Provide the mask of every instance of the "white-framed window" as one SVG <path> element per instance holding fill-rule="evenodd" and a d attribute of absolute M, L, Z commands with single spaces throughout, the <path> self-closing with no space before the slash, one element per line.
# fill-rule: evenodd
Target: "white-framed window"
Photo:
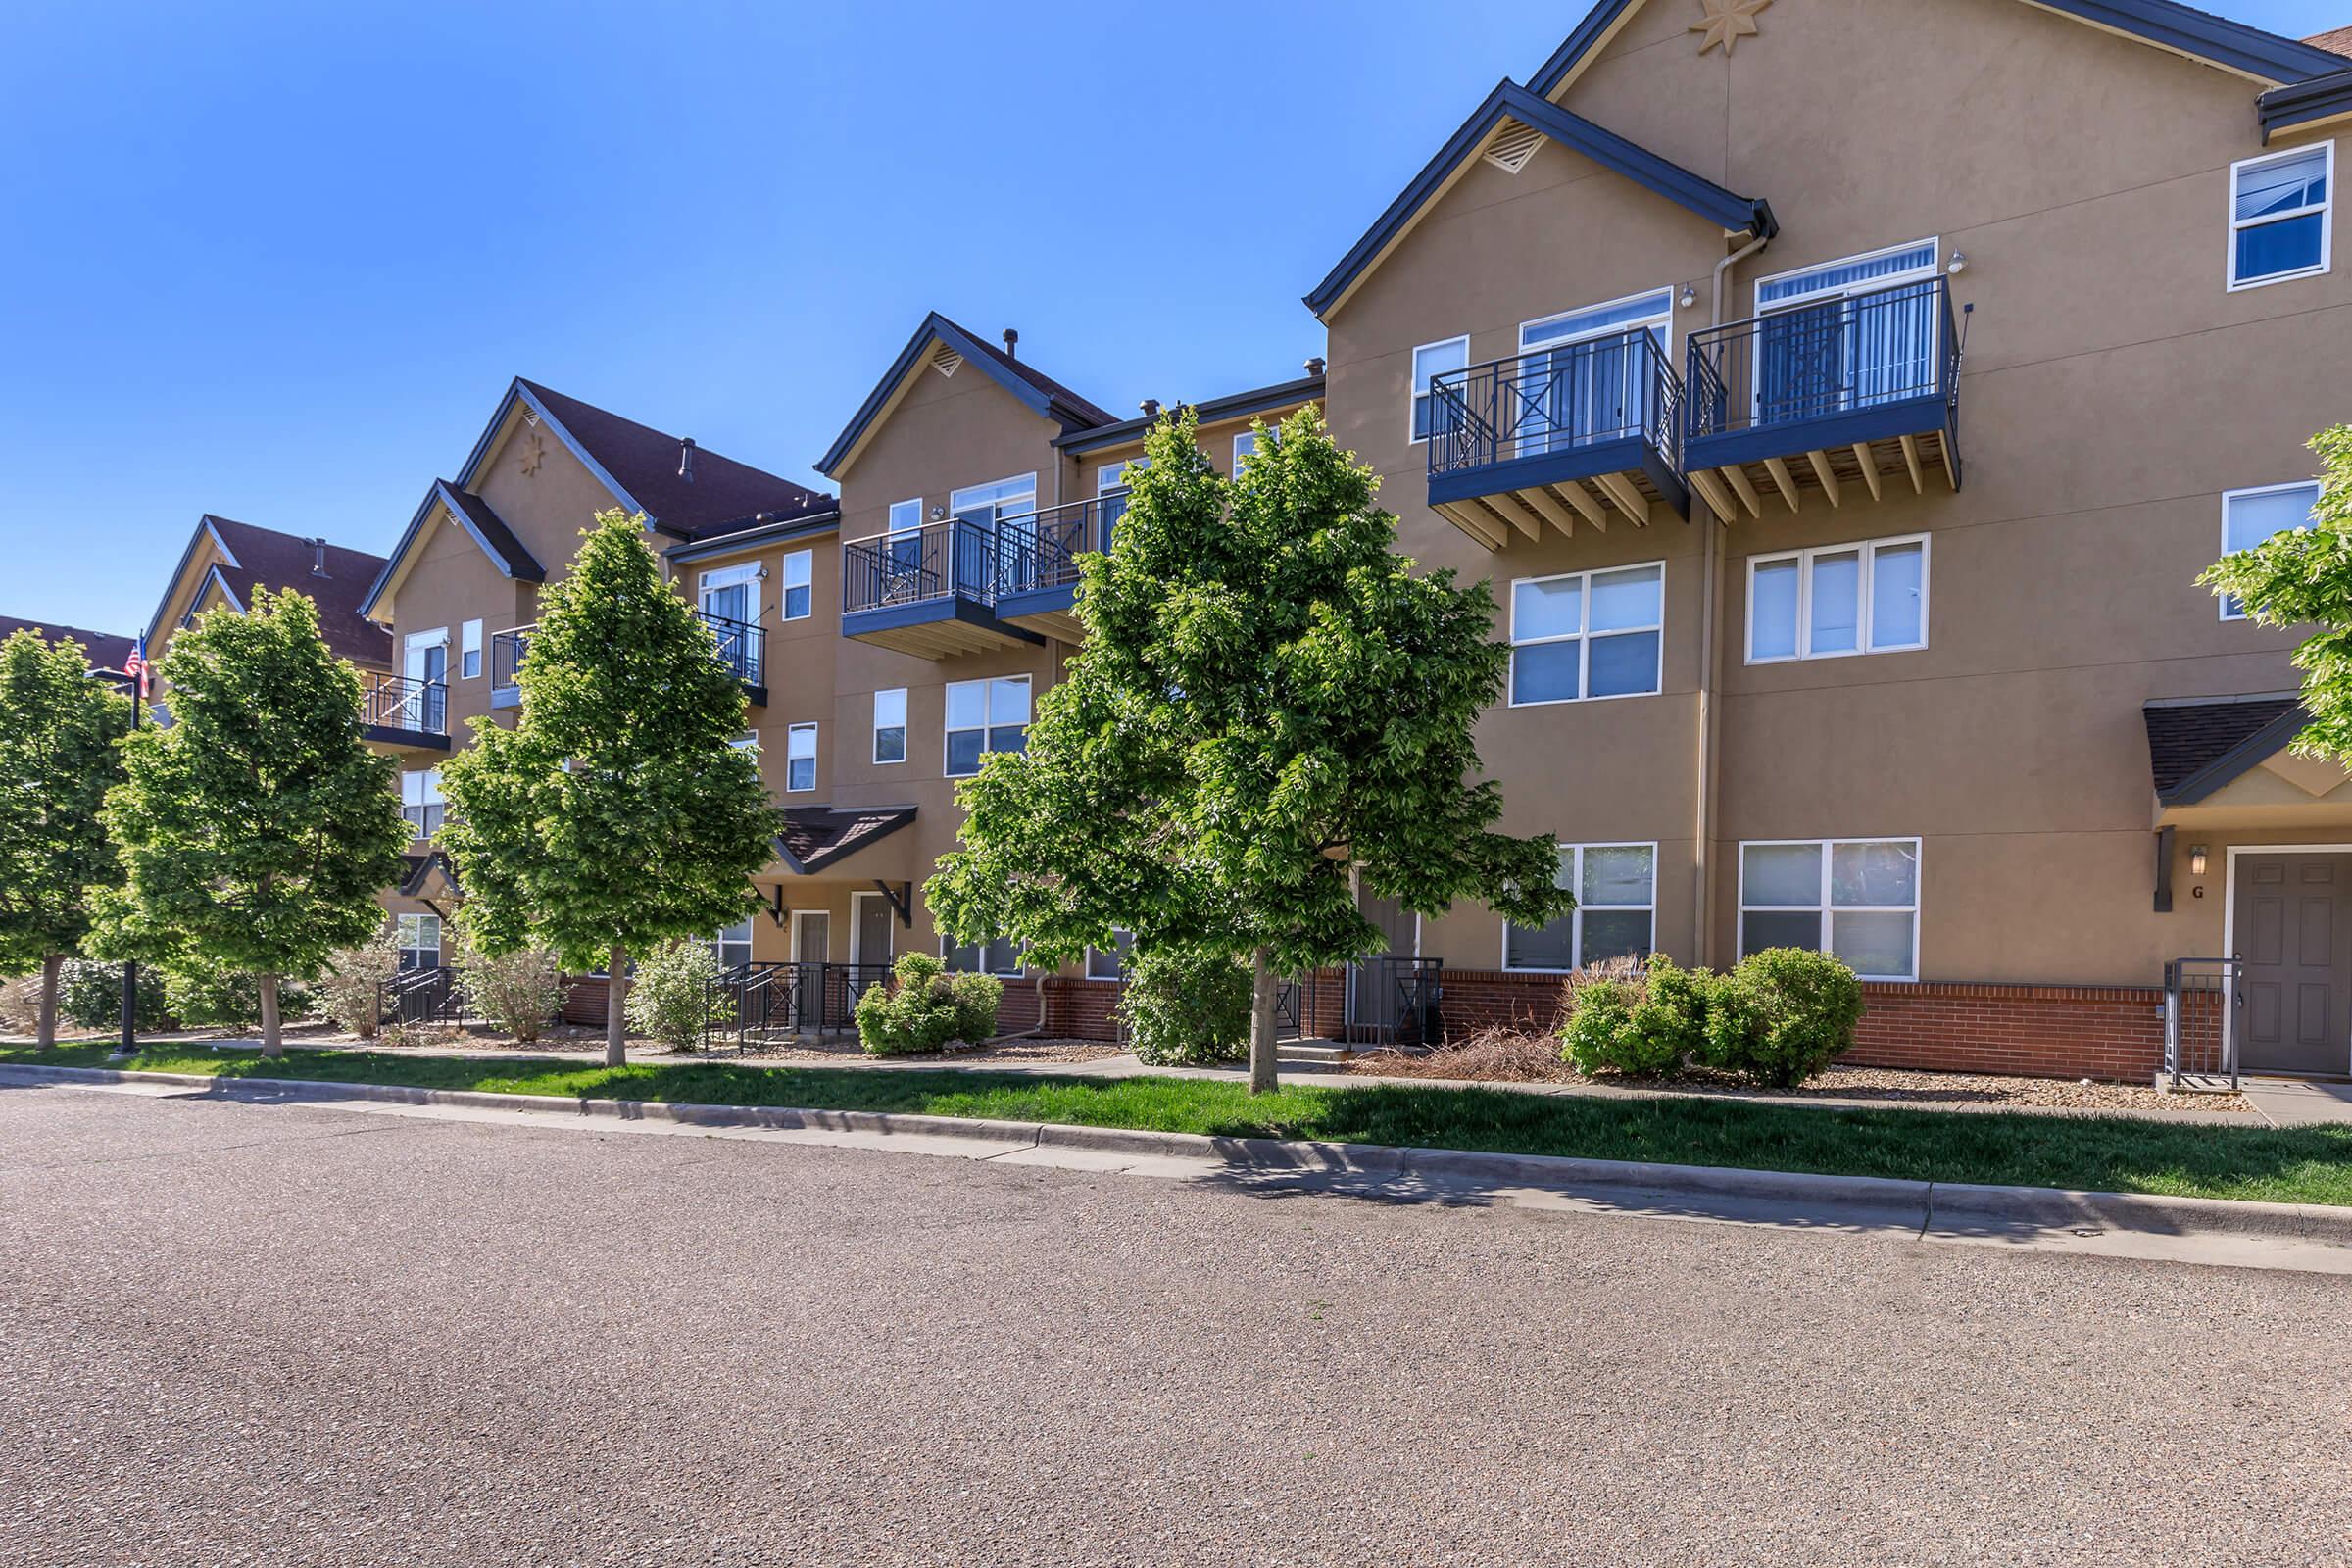
<path fill-rule="evenodd" d="M 438 716 L 437 700 L 427 693 L 426 688 L 446 685 L 450 631 L 444 626 L 406 635 L 403 644 L 403 673 L 408 680 L 415 683 L 404 699 L 403 722 L 410 728 L 421 728 Z"/>
<path fill-rule="evenodd" d="M 950 501 L 950 514 L 960 519 L 992 524 L 1032 514 L 1036 511 L 1037 475 L 1031 472 L 984 484 L 965 487 L 953 492 Z"/>
<path fill-rule="evenodd" d="M 1637 346 L 1636 332 L 1647 331 L 1663 364 L 1672 334 L 1673 290 L 1665 288 L 1523 322 L 1518 332 L 1521 356 L 1548 350 L 1542 368 L 1523 360 L 1514 393 L 1511 434 L 1518 456 L 1537 456 L 1589 442 L 1646 432 L 1661 415 L 1650 362 Z"/>
<path fill-rule="evenodd" d="M 1133 948 L 1133 934 L 1123 929 L 1113 929 L 1113 947 L 1107 950 L 1088 947 L 1086 973 L 1088 978 L 1116 980 L 1121 977 L 1125 963 Z"/>
<path fill-rule="evenodd" d="M 441 959 L 441 918 L 432 913 L 403 913 L 395 917 L 396 945 L 398 952 L 398 967 L 403 971 L 440 967 Z"/>
<path fill-rule="evenodd" d="M 1757 278 L 1754 297 L 1759 315 L 1816 301 L 1884 288 L 1936 275 L 1937 268 L 1940 240 L 1933 237 Z"/>
<path fill-rule="evenodd" d="M 1569 914 L 1540 928 L 1520 927 L 1505 921 L 1502 967 L 1513 970 L 1567 971 L 1624 956 L 1644 957 L 1653 950 L 1656 859 L 1656 844 L 1558 845 L 1558 885 L 1574 892 L 1579 906 Z"/>
<path fill-rule="evenodd" d="M 971 776 L 979 771 L 983 756 L 991 752 L 1024 752 L 1026 729 L 1031 717 L 1031 677 L 1024 675 L 947 683 L 946 689 L 945 770 L 948 777 Z"/>
<path fill-rule="evenodd" d="M 1751 841 L 1740 845 L 1740 955 L 1781 946 L 1832 953 L 1866 979 L 1916 980 L 1919 970 L 1920 839 Z"/>
<path fill-rule="evenodd" d="M 1656 694 L 1662 687 L 1662 562 L 1635 566 L 1516 580 L 1512 585 L 1510 706 Z"/>
<path fill-rule="evenodd" d="M 717 963 L 723 971 L 752 962 L 753 918 L 748 917 L 719 931 L 709 940 Z"/>
<path fill-rule="evenodd" d="M 807 792 L 816 789 L 818 726 L 815 722 L 789 725 L 787 733 L 788 745 L 785 789 L 789 792 Z"/>
<path fill-rule="evenodd" d="M 873 696 L 873 722 L 872 760 L 878 764 L 900 763 L 906 760 L 907 717 L 906 688 L 877 690 Z"/>
<path fill-rule="evenodd" d="M 1096 477 L 1096 493 L 1099 497 L 1128 488 L 1130 470 L 1139 471 L 1149 466 L 1149 459 L 1138 458 L 1098 466 Z"/>
<path fill-rule="evenodd" d="M 757 732 L 748 732 L 731 739 L 728 743 L 731 750 L 758 752 L 760 748 L 759 738 Z"/>
<path fill-rule="evenodd" d="M 1469 362 L 1469 337 L 1465 335 L 1415 347 L 1411 354 L 1411 403 L 1409 426 L 1410 440 L 1415 443 L 1428 440 L 1433 430 L 1434 407 L 1430 387 L 1433 377 L 1467 368 Z"/>
<path fill-rule="evenodd" d="M 760 566 L 756 562 L 736 564 L 705 571 L 700 576 L 700 606 L 705 614 L 749 625 L 758 625 L 760 616 Z"/>
<path fill-rule="evenodd" d="M 1231 473 L 1238 475 L 1249 458 L 1255 454 L 1258 445 L 1257 432 L 1253 429 L 1240 432 L 1233 437 Z"/>
<path fill-rule="evenodd" d="M 2240 161 L 2231 165 L 2228 288 L 2231 291 L 2325 273 L 2331 266 L 2331 189 L 2334 141 L 2330 141 Z"/>
<path fill-rule="evenodd" d="M 1754 557 L 1749 562 L 1746 662 L 1758 663 L 1921 649 L 1928 643 L 1929 538 L 1922 534 Z"/>
<path fill-rule="evenodd" d="M 440 769 L 434 768 L 418 771 L 404 771 L 401 776 L 402 813 L 411 826 L 414 838 L 420 841 L 429 838 L 439 831 L 443 823 L 445 808 L 440 786 Z"/>
<path fill-rule="evenodd" d="M 942 938 L 942 956 L 950 971 L 982 973 L 1009 977 L 1020 975 L 1023 967 L 1021 947 L 1009 937 L 998 937 L 982 944 L 953 944 Z"/>
<path fill-rule="evenodd" d="M 481 676 L 483 666 L 483 632 L 484 622 L 480 619 L 471 619 L 462 622 L 461 638 L 460 676 L 467 680 Z"/>
<path fill-rule="evenodd" d="M 920 497 L 892 503 L 889 507 L 886 548 L 891 564 L 902 571 L 919 568 L 922 549 L 923 503 Z"/>
<path fill-rule="evenodd" d="M 2315 480 L 2233 490 L 2223 493 L 2223 555 L 2253 548 L 2278 533 L 2313 527 L 2322 487 Z M 2218 596 L 2221 620 L 2246 619 L 2245 607 L 2232 596 Z"/>
<path fill-rule="evenodd" d="M 779 590 L 779 619 L 787 621 L 809 617 L 812 613 L 812 584 L 813 551 L 805 549 L 786 553 L 781 559 L 781 584 Z"/>

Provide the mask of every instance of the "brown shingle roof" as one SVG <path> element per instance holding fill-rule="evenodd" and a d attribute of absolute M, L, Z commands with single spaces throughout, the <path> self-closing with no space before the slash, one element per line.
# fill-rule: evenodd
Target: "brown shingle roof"
<path fill-rule="evenodd" d="M 2186 798 L 2194 799 L 2284 746 L 2302 726 L 2300 699 L 2292 695 L 2267 694 L 2258 696 L 2183 701 L 2155 701 L 2143 705 L 2143 718 L 2149 743 L 2153 784 L 2158 795 L 2170 802 L 2190 786 Z"/>
<path fill-rule="evenodd" d="M 364 617 L 359 609 L 386 564 L 384 558 L 333 544 L 208 514 L 206 518 L 237 561 L 237 565 L 220 564 L 221 576 L 241 603 L 250 609 L 255 588 L 301 591 L 317 603 L 322 638 L 335 653 L 367 666 L 387 667 L 392 658 L 391 634 Z"/>
<path fill-rule="evenodd" d="M 2323 32 L 2301 40 L 2307 44 L 2336 54 L 2352 58 L 2352 25 L 2346 25 Z"/>
<path fill-rule="evenodd" d="M 761 512 L 783 518 L 831 509 L 834 499 L 698 445 L 695 450 L 691 481 L 680 474 L 682 440 L 525 379 L 519 381 L 611 476 L 666 531 L 691 539 L 721 530 L 721 525 L 739 525 Z"/>
<path fill-rule="evenodd" d="M 969 329 L 950 320 L 950 324 L 973 340 L 973 345 L 1001 366 L 1049 396 L 1058 398 L 1096 424 L 1113 423 L 1116 416 L 1056 380 L 992 344 Z"/>
<path fill-rule="evenodd" d="M 83 645 L 91 668 L 120 671 L 127 662 L 134 644 L 131 637 L 90 631 L 50 622 L 0 615 L 0 640 L 20 630 L 30 629 L 39 633 L 51 644 L 70 639 Z"/>
<path fill-rule="evenodd" d="M 917 812 L 914 807 L 879 808 L 858 809 L 824 807 L 787 808 L 784 830 L 775 839 L 777 850 L 790 867 L 801 874 L 810 874 L 912 822 Z"/>

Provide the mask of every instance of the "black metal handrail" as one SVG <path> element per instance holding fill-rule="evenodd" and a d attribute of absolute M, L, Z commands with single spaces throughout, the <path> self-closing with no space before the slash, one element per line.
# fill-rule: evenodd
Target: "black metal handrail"
<path fill-rule="evenodd" d="M 1431 476 L 1481 468 L 1517 459 L 1567 453 L 1598 444 L 1642 436 L 1679 471 L 1679 407 L 1683 389 L 1656 336 L 1646 326 L 1531 351 L 1434 377 L 1431 383 L 1433 427 L 1427 445 Z"/>
<path fill-rule="evenodd" d="M 2236 1015 L 2245 1005 L 2242 957 L 2228 958 L 2186 957 L 2168 960 L 2165 965 L 2165 1071 L 2172 1086 L 2179 1089 L 2186 1078 L 2226 1078 L 2233 1091 L 2241 1083 Z"/>
<path fill-rule="evenodd" d="M 996 525 L 975 519 L 952 518 L 845 545 L 844 597 L 845 613 L 917 603 L 951 595 L 984 604 L 993 602 L 997 567 Z"/>
<path fill-rule="evenodd" d="M 1000 595 L 1073 585 L 1080 577 L 1079 558 L 1087 553 L 1108 551 L 1118 518 L 1125 513 L 1128 492 L 1120 491 L 999 520 L 996 590 Z"/>
<path fill-rule="evenodd" d="M 1960 350 L 1947 278 L 1940 275 L 1768 314 L 1689 334 L 1687 353 L 1687 438 L 1691 439 L 1790 424 L 1901 401 L 1937 397 L 1957 411 Z"/>
<path fill-rule="evenodd" d="M 447 685 L 441 681 L 424 681 L 403 676 L 376 675 L 364 692 L 362 721 L 364 726 L 437 735 L 447 735 Z"/>
<path fill-rule="evenodd" d="M 491 686 L 494 691 L 517 688 L 519 667 L 527 651 L 528 642 L 535 628 L 533 623 L 497 632 L 490 638 L 490 668 Z"/>
<path fill-rule="evenodd" d="M 726 967 L 709 984 L 705 1034 L 706 1050 L 719 1040 L 729 1040 L 739 1048 L 766 1032 L 832 1034 L 855 1028 L 855 1004 L 870 985 L 889 982 L 892 967 L 885 963 L 754 962 Z"/>
<path fill-rule="evenodd" d="M 464 984 L 464 971 L 456 966 L 427 965 L 399 971 L 389 980 L 376 985 L 378 1020 L 408 1024 L 443 1021 L 466 1022 L 468 999 Z"/>
<path fill-rule="evenodd" d="M 756 686 L 763 684 L 764 628 L 757 624 L 726 616 L 705 610 L 697 610 L 696 614 L 712 631 L 721 661 L 739 681 Z"/>

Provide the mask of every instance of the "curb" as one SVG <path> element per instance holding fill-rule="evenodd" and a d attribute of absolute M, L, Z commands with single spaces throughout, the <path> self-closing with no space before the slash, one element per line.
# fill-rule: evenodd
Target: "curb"
<path fill-rule="evenodd" d="M 558 1098 L 497 1092 L 0 1063 L 0 1084 L 139 1083 L 187 1087 L 224 1098 L 254 1102 L 352 1100 L 550 1115 L 566 1109 L 578 1117 L 698 1126 L 956 1139 L 1011 1147 L 1062 1148 L 1220 1163 L 1244 1171 L 1434 1178 L 1470 1184 L 1700 1196 L 1789 1204 L 1832 1218 L 1860 1209 L 1879 1216 L 1913 1215 L 1923 1234 L 2126 1233 L 2177 1238 L 2236 1236 L 2352 1247 L 2352 1207 L 2296 1204 L 1501 1153 L 1437 1149 L 1248 1138 L 849 1110 Z"/>

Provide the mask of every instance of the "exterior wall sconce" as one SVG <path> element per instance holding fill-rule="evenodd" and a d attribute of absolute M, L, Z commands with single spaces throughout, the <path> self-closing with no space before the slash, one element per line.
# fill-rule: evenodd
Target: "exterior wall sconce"
<path fill-rule="evenodd" d="M 1946 269 L 1948 274 L 1956 277 L 1964 272 L 1970 262 L 1965 252 L 1955 250 L 1948 261 Z"/>
<path fill-rule="evenodd" d="M 933 504 L 929 511 L 929 518 L 934 522 L 944 520 L 947 515 L 947 508 L 941 504 Z"/>
<path fill-rule="evenodd" d="M 2192 877 L 2200 878 L 2206 875 L 2208 866 L 2208 855 L 2207 846 L 2197 844 L 2190 849 L 2190 870 Z"/>
<path fill-rule="evenodd" d="M 1690 309 L 1696 304 L 1696 291 L 1692 285 L 1687 284 L 1682 288 L 1679 298 L 1680 307 L 1684 309 Z"/>

